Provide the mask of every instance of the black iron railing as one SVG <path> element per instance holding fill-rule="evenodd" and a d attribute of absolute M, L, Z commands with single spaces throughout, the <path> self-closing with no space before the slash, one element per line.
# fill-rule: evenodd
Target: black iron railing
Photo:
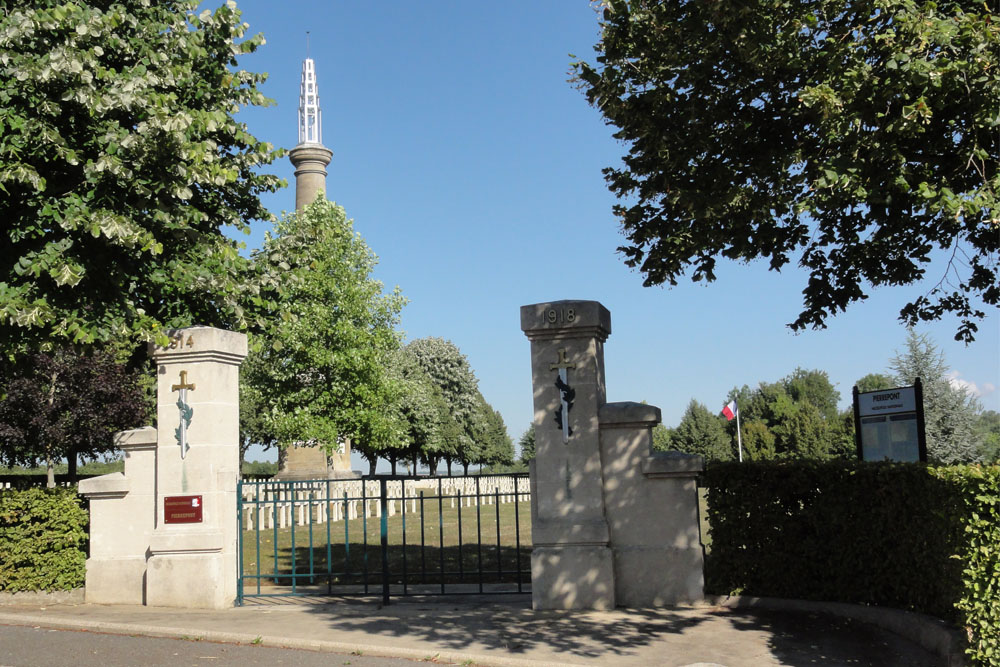
<path fill-rule="evenodd" d="M 240 482 L 238 491 L 239 547 L 238 605 L 247 599 L 307 595 L 380 595 L 387 604 L 391 596 L 530 592 L 530 499 L 527 475 L 506 474 L 463 477 L 410 477 L 384 476 L 355 480 L 267 481 Z"/>

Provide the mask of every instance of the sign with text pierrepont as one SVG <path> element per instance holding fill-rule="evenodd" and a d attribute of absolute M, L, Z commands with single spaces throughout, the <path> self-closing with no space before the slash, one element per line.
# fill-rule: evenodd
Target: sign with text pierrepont
<path fill-rule="evenodd" d="M 917 377 L 915 385 L 862 393 L 855 386 L 853 391 L 856 445 L 859 459 L 865 461 L 885 461 L 914 462 L 927 460 L 921 383 Z"/>
<path fill-rule="evenodd" d="M 203 522 L 203 501 L 201 495 L 187 495 L 185 496 L 168 496 L 164 498 L 164 524 L 197 523 Z"/>

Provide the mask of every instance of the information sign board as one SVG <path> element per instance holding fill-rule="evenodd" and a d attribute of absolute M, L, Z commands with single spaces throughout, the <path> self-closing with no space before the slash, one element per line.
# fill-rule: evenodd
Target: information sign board
<path fill-rule="evenodd" d="M 203 503 L 201 495 L 188 495 L 186 496 L 168 496 L 164 498 L 164 524 L 197 523 L 203 522 Z"/>
<path fill-rule="evenodd" d="M 923 417 L 922 388 L 918 377 L 914 386 L 860 393 L 854 386 L 854 405 L 856 442 L 859 460 L 867 461 L 887 461 L 914 462 L 927 460 Z"/>

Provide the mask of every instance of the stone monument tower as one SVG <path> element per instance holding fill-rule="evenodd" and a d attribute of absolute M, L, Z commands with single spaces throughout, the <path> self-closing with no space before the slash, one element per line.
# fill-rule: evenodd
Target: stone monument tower
<path fill-rule="evenodd" d="M 301 77 L 298 113 L 298 143 L 289 153 L 289 157 L 295 169 L 296 185 L 296 211 L 313 202 L 321 191 L 325 191 L 326 168 L 332 159 L 332 151 L 322 144 L 322 119 L 314 61 L 309 57 L 303 61 Z"/>
<path fill-rule="evenodd" d="M 289 151 L 289 158 L 295 168 L 296 188 L 296 210 L 300 211 L 326 190 L 326 169 L 332 158 L 333 152 L 322 144 L 322 118 L 314 60 L 306 58 L 302 65 L 298 114 L 298 144 Z M 291 446 L 279 453 L 279 469 L 276 479 L 295 480 L 352 477 L 350 458 L 350 441 L 340 442 L 329 458 L 321 447 L 304 444 Z"/>

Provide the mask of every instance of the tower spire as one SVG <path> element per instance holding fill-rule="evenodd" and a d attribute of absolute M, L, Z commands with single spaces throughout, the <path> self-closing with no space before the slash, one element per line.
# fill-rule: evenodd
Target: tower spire
<path fill-rule="evenodd" d="M 302 64 L 298 116 L 298 144 L 289 153 L 289 158 L 295 168 L 296 186 L 296 209 L 298 210 L 315 200 L 318 194 L 326 189 L 326 169 L 332 158 L 332 152 L 322 144 L 322 120 L 314 60 L 308 57 L 309 35 L 307 31 L 307 57 Z"/>
<path fill-rule="evenodd" d="M 298 117 L 299 123 L 298 144 L 322 144 L 322 124 L 321 113 L 314 61 L 307 57 L 303 62 L 301 76 Z"/>

